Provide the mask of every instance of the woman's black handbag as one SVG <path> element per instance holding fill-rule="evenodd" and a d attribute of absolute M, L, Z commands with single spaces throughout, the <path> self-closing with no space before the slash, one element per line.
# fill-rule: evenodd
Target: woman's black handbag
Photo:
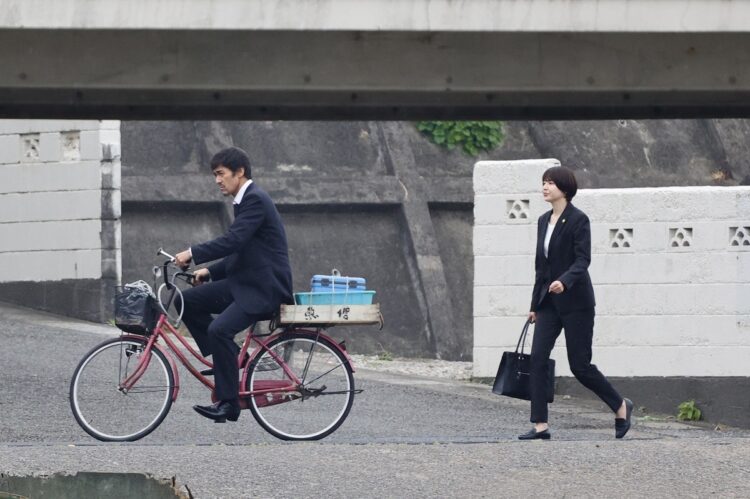
<path fill-rule="evenodd" d="M 514 352 L 504 351 L 492 389 L 493 393 L 526 400 L 530 400 L 530 355 L 524 353 L 525 341 L 530 323 L 528 320 L 523 329 Z M 547 402 L 554 402 L 554 378 L 555 362 L 552 358 L 548 362 L 547 387 Z"/>

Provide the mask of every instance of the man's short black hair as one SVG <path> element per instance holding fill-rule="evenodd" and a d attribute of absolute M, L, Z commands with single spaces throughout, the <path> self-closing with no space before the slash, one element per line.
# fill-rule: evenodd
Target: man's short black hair
<path fill-rule="evenodd" d="M 245 151 L 237 147 L 230 147 L 222 150 L 215 154 L 211 160 L 211 167 L 212 171 L 221 166 L 223 166 L 235 173 L 241 168 L 244 168 L 244 176 L 249 179 L 251 178 L 251 170 L 249 156 Z"/>
<path fill-rule="evenodd" d="M 564 193 L 567 201 L 571 201 L 578 191 L 577 182 L 573 171 L 565 167 L 560 166 L 550 168 L 545 171 L 542 178 L 542 182 L 549 181 L 554 183 L 560 191 Z"/>

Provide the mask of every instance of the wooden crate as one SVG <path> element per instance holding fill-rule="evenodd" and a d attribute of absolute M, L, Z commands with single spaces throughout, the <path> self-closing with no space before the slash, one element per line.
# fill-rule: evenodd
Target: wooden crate
<path fill-rule="evenodd" d="M 383 324 L 379 304 L 363 305 L 354 305 L 329 304 L 325 305 L 281 305 L 280 324 L 341 325 L 360 325 Z"/>

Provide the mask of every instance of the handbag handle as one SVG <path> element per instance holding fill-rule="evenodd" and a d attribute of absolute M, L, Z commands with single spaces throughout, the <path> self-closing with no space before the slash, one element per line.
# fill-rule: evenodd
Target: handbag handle
<path fill-rule="evenodd" d="M 523 354 L 525 346 L 525 341 L 529 327 L 531 323 L 530 320 L 527 320 L 524 326 L 521 334 L 518 341 L 515 352 L 517 355 L 519 352 L 519 347 L 521 352 L 519 353 Z"/>

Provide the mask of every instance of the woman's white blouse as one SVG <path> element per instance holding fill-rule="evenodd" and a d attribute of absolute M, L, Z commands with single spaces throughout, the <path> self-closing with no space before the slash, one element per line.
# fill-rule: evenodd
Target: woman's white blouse
<path fill-rule="evenodd" d="M 546 231 L 544 243 L 544 254 L 546 258 L 548 258 L 549 246 L 550 239 L 555 227 L 555 224 L 549 223 Z"/>

